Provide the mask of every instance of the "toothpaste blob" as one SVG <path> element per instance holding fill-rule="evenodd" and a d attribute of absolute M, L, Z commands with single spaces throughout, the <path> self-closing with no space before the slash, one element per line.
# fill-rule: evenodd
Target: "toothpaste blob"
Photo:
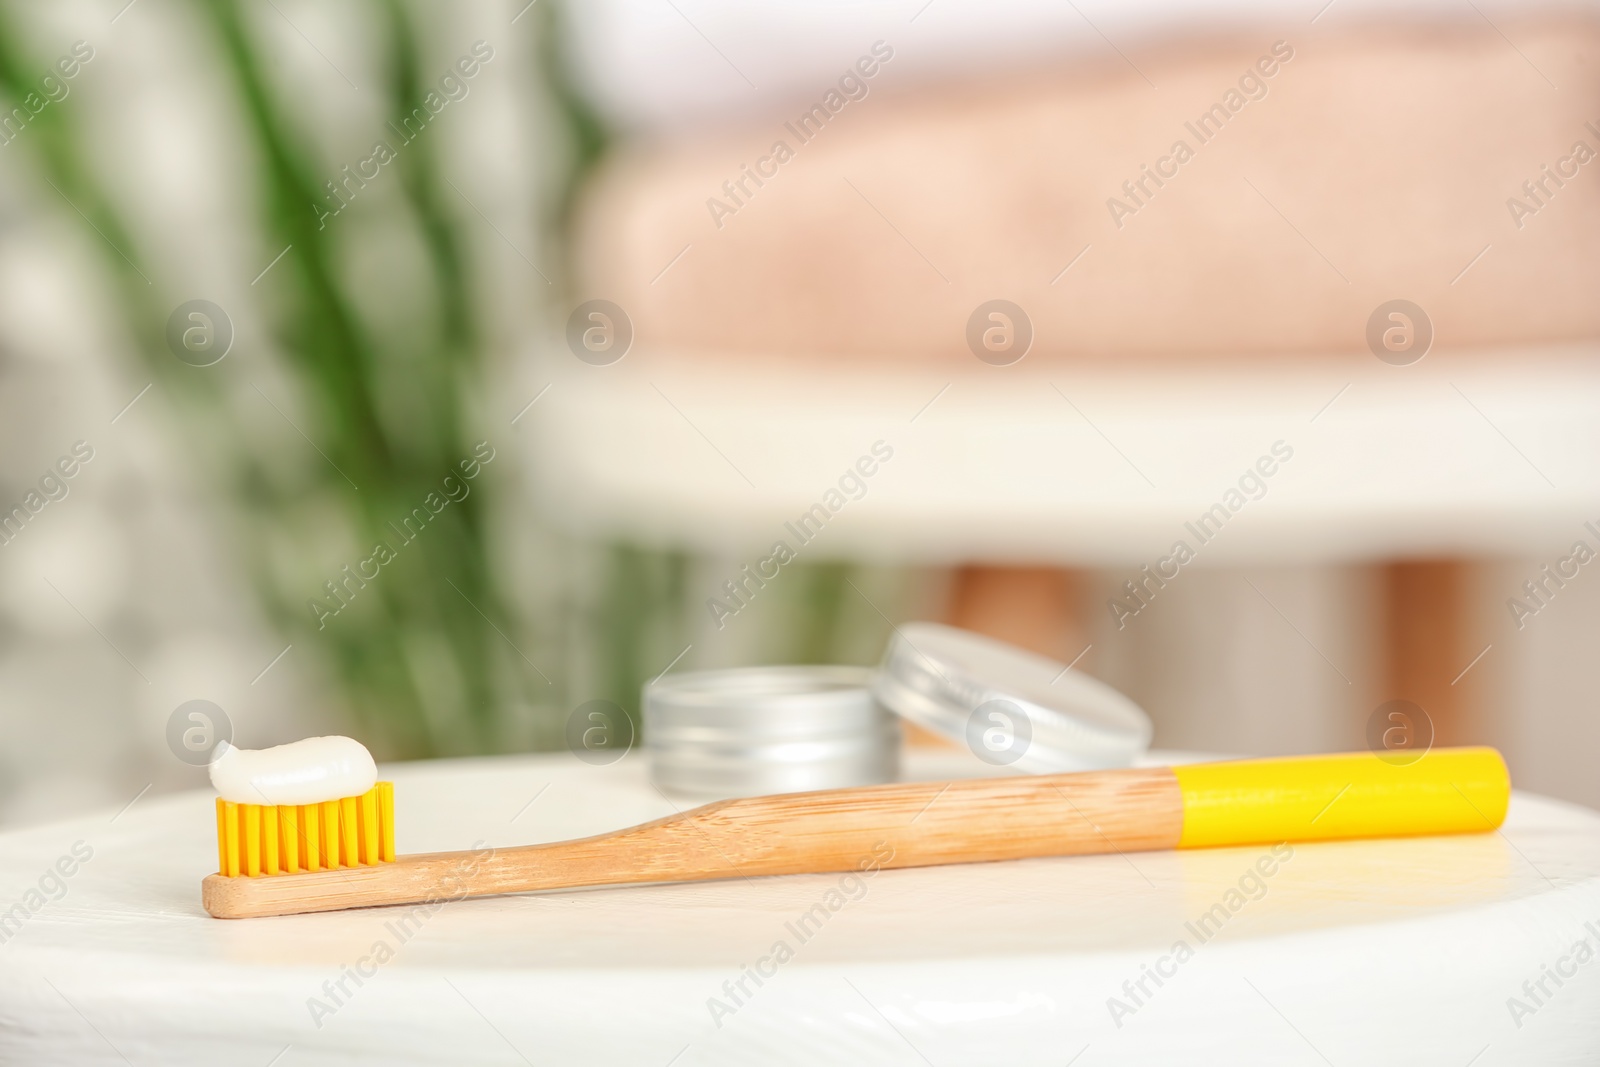
<path fill-rule="evenodd" d="M 377 781 L 375 762 L 366 748 L 355 740 L 341 735 L 310 738 L 262 750 L 248 750 L 235 747 L 224 741 L 218 743 L 209 770 L 211 782 L 224 800 L 240 803 L 275 805 L 296 805 L 311 804 L 365 794 Z"/>

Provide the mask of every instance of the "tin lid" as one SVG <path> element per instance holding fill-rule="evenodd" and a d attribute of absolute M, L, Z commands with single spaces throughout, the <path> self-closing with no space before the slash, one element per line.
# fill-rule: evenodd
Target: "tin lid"
<path fill-rule="evenodd" d="M 653 781 L 666 790 L 703 795 L 759 794 L 863 785 L 893 780 L 897 767 L 899 728 L 896 718 L 874 700 L 869 690 L 872 672 L 866 668 L 839 666 L 773 666 L 688 672 L 659 679 L 643 691 L 643 718 Z"/>
<path fill-rule="evenodd" d="M 873 683 L 873 694 L 886 707 L 906 719 L 966 746 L 983 761 L 1033 772 L 1067 771 L 1126 766 L 1146 750 L 1153 730 L 1149 718 L 1137 704 L 1116 689 L 1053 660 L 974 633 L 935 623 L 915 622 L 897 627 Z"/>

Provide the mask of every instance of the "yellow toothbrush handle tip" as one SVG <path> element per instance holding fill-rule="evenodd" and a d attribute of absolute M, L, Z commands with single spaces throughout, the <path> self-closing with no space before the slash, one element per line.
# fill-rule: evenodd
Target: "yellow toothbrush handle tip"
<path fill-rule="evenodd" d="M 1402 752 L 1296 757 L 1175 766 L 1183 802 L 1183 826 L 1180 849 L 1281 842 L 1475 832 L 1497 829 L 1505 817 L 1510 795 L 1509 773 L 1500 754 L 1491 747 L 1433 749 L 1419 756 Z"/>

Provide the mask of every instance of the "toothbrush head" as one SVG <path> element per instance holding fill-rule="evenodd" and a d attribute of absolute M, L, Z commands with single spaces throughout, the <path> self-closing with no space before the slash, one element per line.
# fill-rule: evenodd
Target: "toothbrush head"
<path fill-rule="evenodd" d="M 323 802 L 293 805 L 239 803 L 219 797 L 216 801 L 219 873 L 228 877 L 288 874 L 372 865 L 395 860 L 393 784 L 382 780 L 362 794 Z"/>

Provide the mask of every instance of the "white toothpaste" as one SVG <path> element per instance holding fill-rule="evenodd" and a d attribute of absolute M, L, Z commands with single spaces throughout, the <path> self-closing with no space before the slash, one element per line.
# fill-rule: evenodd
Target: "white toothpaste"
<path fill-rule="evenodd" d="M 218 744 L 209 768 L 211 782 L 223 799 L 239 803 L 278 805 L 304 805 L 364 794 L 373 787 L 377 779 L 375 763 L 367 748 L 353 739 L 341 735 L 310 738 L 262 750 L 243 750 L 223 741 Z"/>

